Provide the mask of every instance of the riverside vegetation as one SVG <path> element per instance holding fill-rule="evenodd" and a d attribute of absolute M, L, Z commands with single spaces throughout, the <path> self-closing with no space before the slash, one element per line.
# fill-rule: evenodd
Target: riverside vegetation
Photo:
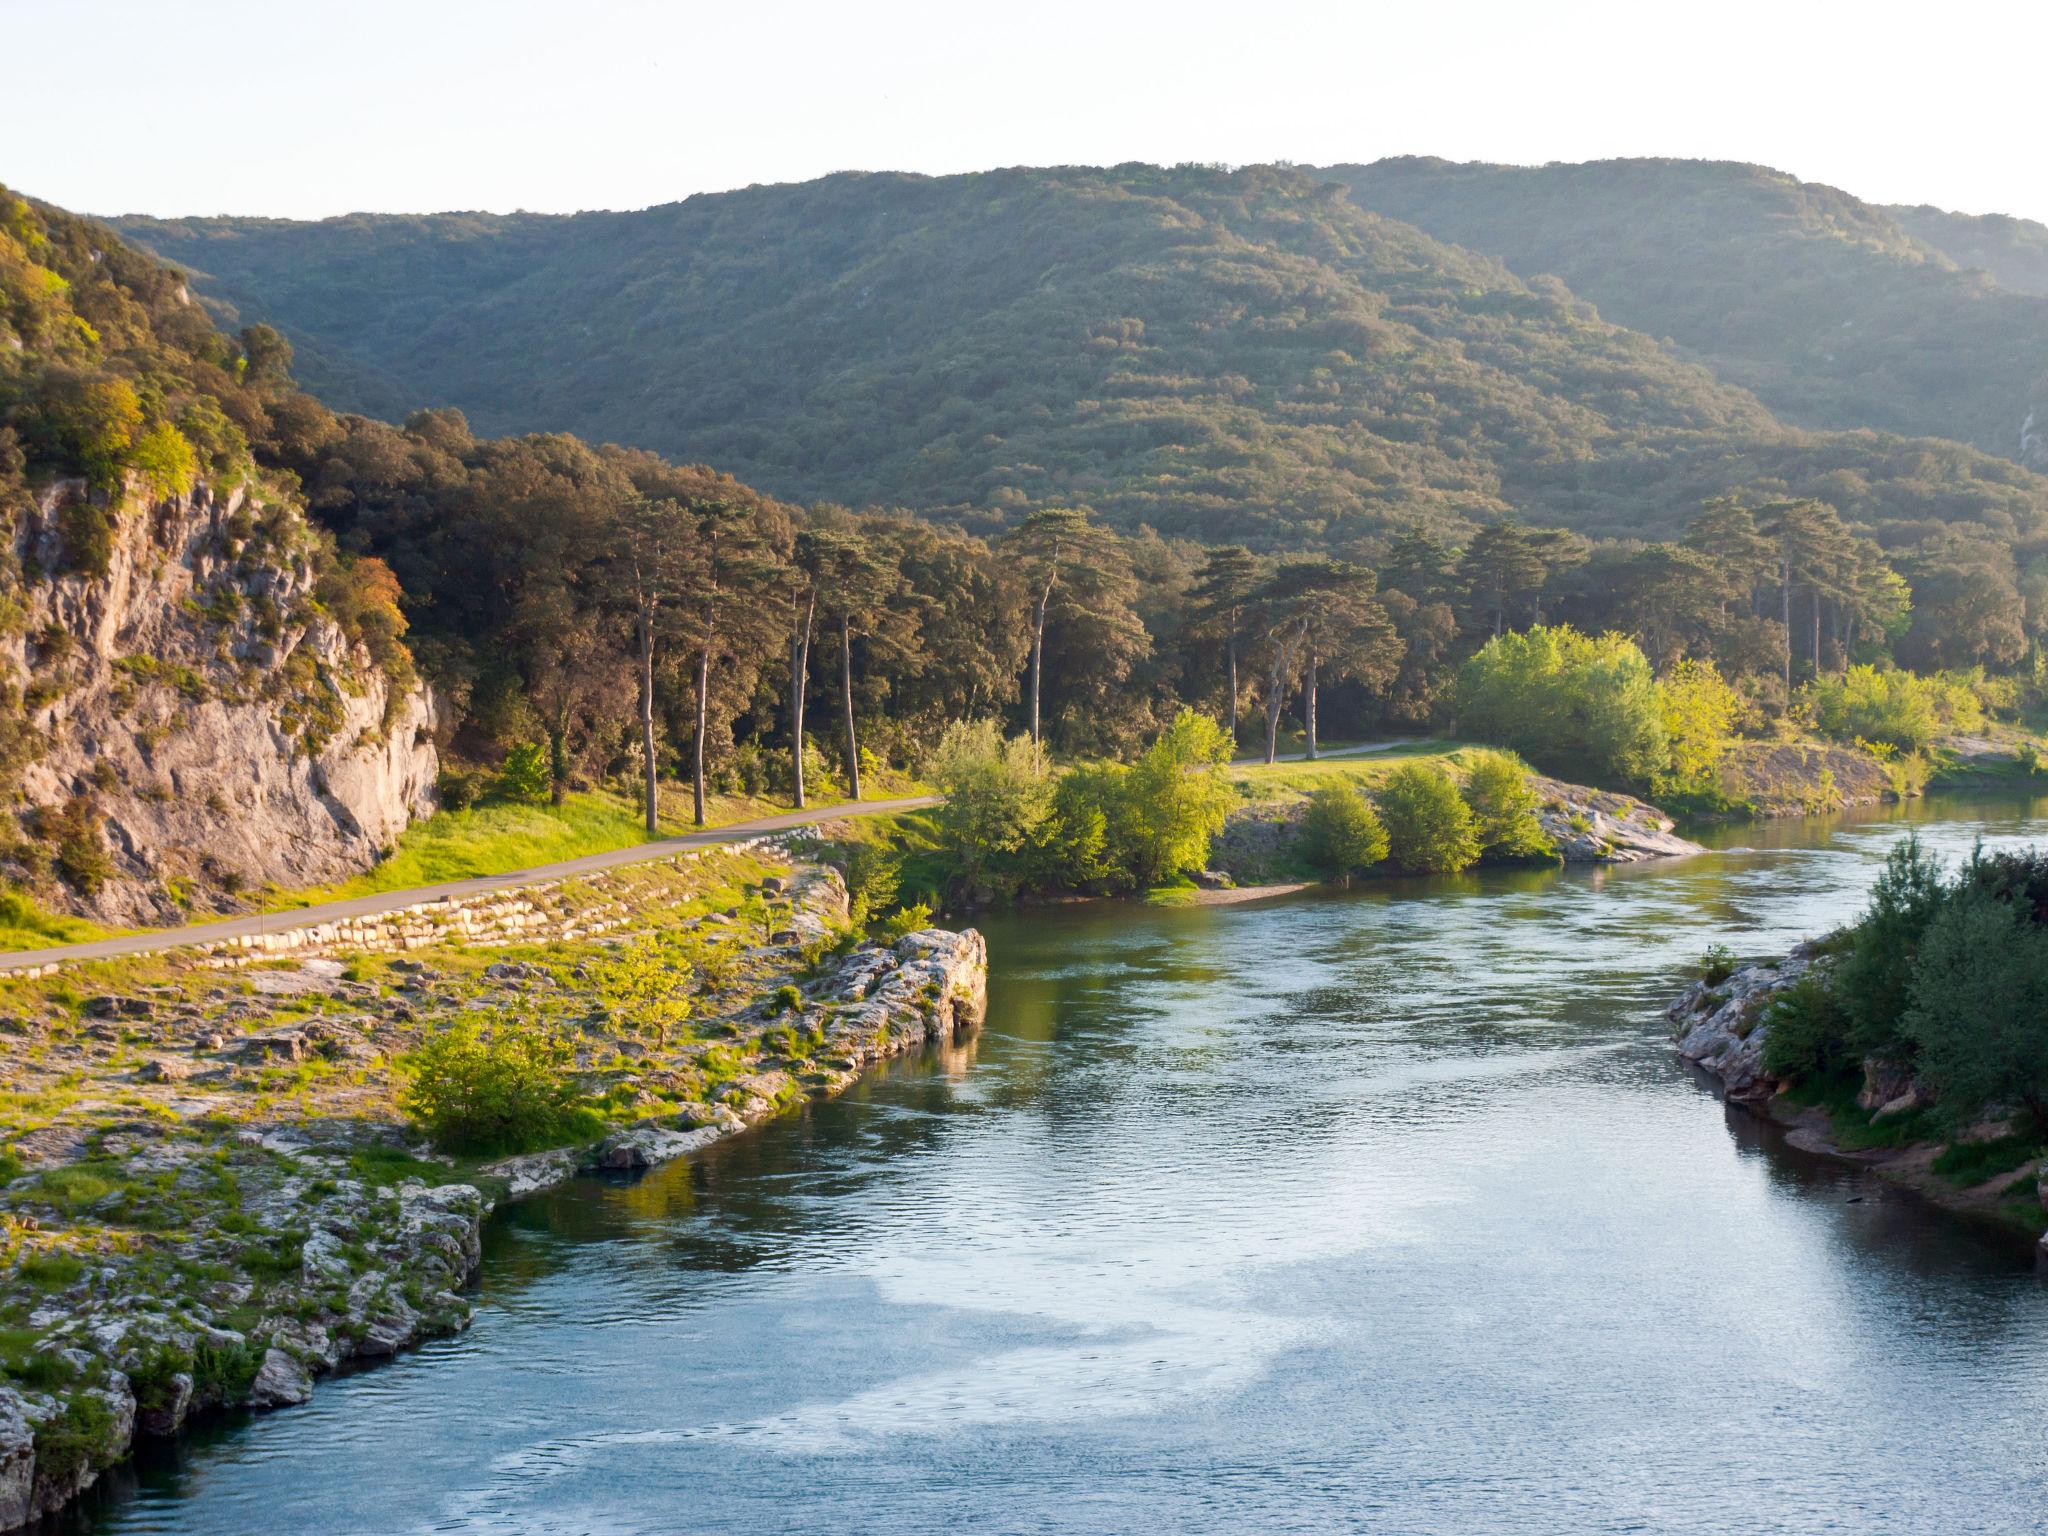
<path fill-rule="evenodd" d="M 423 410 L 399 426 L 335 413 L 292 383 L 292 347 L 268 325 L 218 332 L 177 274 L 134 252 L 104 226 L 8 194 L 0 263 L 9 345 L 0 351 L 0 497 L 16 511 L 14 561 L 0 565 L 0 631 L 9 634 L 4 767 L 12 821 L 0 849 L 24 930 L 50 932 L 67 913 L 125 922 L 248 905 L 264 887 L 328 883 L 346 870 L 273 871 L 262 856 L 290 839 L 152 839 L 137 832 L 209 800 L 194 778 L 208 711 L 273 653 L 298 666 L 293 721 L 350 709 L 358 675 L 421 682 L 421 718 L 368 734 L 407 763 L 336 853 L 359 869 L 402 843 L 403 820 L 438 802 L 571 806 L 578 794 L 637 798 L 649 834 L 678 780 L 699 826 L 728 804 L 803 804 L 921 771 L 955 724 L 991 718 L 1071 763 L 1132 762 L 1191 708 L 1274 757 L 1297 716 L 1303 748 L 1386 732 L 1456 734 L 1516 750 L 1538 769 L 1698 810 L 1822 803 L 1916 788 L 1940 739 L 1971 734 L 1995 714 L 2017 766 L 2036 697 L 2033 624 L 2011 560 L 1956 523 L 1908 560 L 1863 531 L 1880 525 L 1769 477 L 1697 505 L 1670 542 L 1600 541 L 1475 503 L 1333 540 L 1265 529 L 1256 548 L 1160 535 L 1105 498 L 1102 510 L 1011 497 L 946 523 L 897 511 L 783 503 L 713 469 L 557 434 L 481 439 L 454 410 Z M 224 511 L 176 553 L 195 573 L 177 644 L 29 619 L 104 600 L 103 545 L 142 560 L 174 497 Z M 1189 174 L 1188 195 L 1220 217 L 1308 208 L 1348 230 L 1357 216 L 1281 177 Z M 274 527 L 304 564 L 290 615 L 271 614 L 277 575 L 249 554 Z M 320 667 L 297 637 L 331 625 L 352 661 Z M 298 805 L 344 775 L 294 756 Z M 1132 884 L 1153 879 L 1167 850 L 1126 840 Z M 1072 886 L 1121 884 L 1076 844 Z M 2006 520 L 2013 541 L 2028 534 L 2022 495 Z M 1133 198 L 1134 236 L 1157 210 Z"/>
<path fill-rule="evenodd" d="M 1700 980 L 1671 1007 L 1682 1053 L 1721 1077 L 1732 1097 L 1766 1102 L 1788 1118 L 1817 1117 L 1831 1149 L 1876 1160 L 1942 1199 L 2038 1230 L 2048 1198 L 2048 1032 L 2048 855 L 2038 850 L 1973 855 L 1948 873 L 1910 836 L 1892 851 L 1865 913 L 1854 923 L 1803 945 L 1782 961 L 1740 964 L 1726 951 L 1707 955 Z"/>
<path fill-rule="evenodd" d="M 762 845 L 644 866 L 535 893 L 560 936 L 621 922 L 606 938 L 554 936 L 481 950 L 451 945 L 399 956 L 350 954 L 224 969 L 189 958 L 101 963 L 35 979 L 0 979 L 0 1027 L 10 1035 L 0 1180 L 0 1529 L 63 1505 L 140 1436 L 175 1435 L 195 1413 L 303 1402 L 315 1376 L 348 1359 L 375 1359 L 465 1324 L 481 1219 L 496 1201 L 546 1187 L 583 1167 L 644 1168 L 845 1086 L 872 1060 L 969 1030 L 980 1020 L 985 959 L 978 935 L 933 931 L 919 908 L 869 924 L 850 912 L 838 874 Z"/>

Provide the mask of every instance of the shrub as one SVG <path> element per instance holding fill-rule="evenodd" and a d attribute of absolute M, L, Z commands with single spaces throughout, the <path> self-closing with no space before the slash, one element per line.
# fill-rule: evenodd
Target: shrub
<path fill-rule="evenodd" d="M 591 965 L 591 978 L 597 992 L 613 1015 L 641 1034 L 652 1034 L 658 1046 L 666 1046 L 671 1034 L 682 1029 L 692 1014 L 690 987 L 694 972 L 691 946 L 683 934 L 672 930 L 653 933 L 626 945 Z"/>
<path fill-rule="evenodd" d="M 483 789 L 483 776 L 474 772 L 450 768 L 439 773 L 437 786 L 440 805 L 443 810 L 458 811 L 470 808 L 478 801 Z"/>
<path fill-rule="evenodd" d="M 61 878 L 83 897 L 91 898 L 112 878 L 114 871 L 100 835 L 97 816 L 91 803 L 81 795 L 70 800 L 63 810 L 48 818 L 41 831 L 55 846 L 55 867 Z"/>
<path fill-rule="evenodd" d="M 1646 783 L 1667 767 L 1670 757 L 1656 684 L 1647 660 L 1634 642 L 1616 633 L 1589 637 L 1567 626 L 1536 626 L 1525 632 L 1500 635 L 1490 641 L 1461 668 L 1455 693 L 1460 727 L 1483 740 L 1511 748 L 1552 773 L 1594 784 Z"/>
<path fill-rule="evenodd" d="M 1359 792 L 1347 785 L 1323 785 L 1311 795 L 1300 830 L 1302 858 L 1329 878 L 1348 885 L 1354 876 L 1387 857 L 1390 839 L 1378 815 Z"/>
<path fill-rule="evenodd" d="M 885 919 L 880 926 L 880 937 L 886 943 L 893 944 L 910 934 L 930 927 L 933 915 L 931 907 L 924 902 L 917 902 L 902 908 Z"/>
<path fill-rule="evenodd" d="M 116 525 L 112 513 L 83 498 L 67 501 L 56 513 L 59 556 L 58 574 L 75 574 L 97 579 L 106 577 L 110 569 L 115 540 Z"/>
<path fill-rule="evenodd" d="M 995 720 L 949 724 L 935 749 L 927 772 L 946 799 L 934 814 L 943 841 L 959 858 L 965 878 L 973 887 L 989 884 L 1005 875 L 1011 861 L 1031 842 L 1050 808 L 1052 787 L 1038 752 L 1026 737 L 1005 740 Z"/>
<path fill-rule="evenodd" d="M 1452 873 L 1475 863 L 1481 851 L 1471 812 L 1448 773 L 1425 764 L 1411 763 L 1396 770 L 1378 792 L 1379 814 L 1387 832 L 1393 861 L 1404 870 L 1416 873 Z"/>
<path fill-rule="evenodd" d="M 1473 754 L 1462 796 L 1472 813 L 1475 831 L 1485 856 L 1502 859 L 1553 859 L 1557 855 L 1538 818 L 1538 798 L 1521 763 L 1499 751 Z"/>
<path fill-rule="evenodd" d="M 1076 767 L 1061 775 L 1053 788 L 1048 810 L 1035 831 L 1025 861 L 1033 885 L 1081 890 L 1127 889 L 1133 881 L 1128 859 L 1130 839 L 1124 833 L 1132 812 L 1125 790 L 1129 771 L 1116 763 Z"/>
<path fill-rule="evenodd" d="M 1714 944 L 1704 951 L 1698 966 L 1700 977 L 1709 988 L 1720 986 L 1732 975 L 1737 965 L 1737 959 L 1733 951 L 1726 945 Z"/>
<path fill-rule="evenodd" d="M 407 1080 L 401 1097 L 405 1108 L 444 1151 L 481 1154 L 529 1150 L 571 1139 L 593 1123 L 573 1074 L 574 1049 L 561 1034 L 535 1021 L 500 1015 L 485 1021 L 471 1014 L 428 1038 L 399 1062 Z"/>
<path fill-rule="evenodd" d="M 497 793 L 509 799 L 534 804 L 545 802 L 550 798 L 553 782 L 547 749 L 540 743 L 523 743 L 512 748 L 501 767 L 494 786 Z"/>
<path fill-rule="evenodd" d="M 1225 772 L 1232 746 L 1229 736 L 1213 717 L 1183 707 L 1131 770 L 1125 785 L 1129 801 L 1129 867 L 1135 883 L 1145 885 L 1206 866 L 1212 838 L 1222 829 L 1234 800 Z"/>
<path fill-rule="evenodd" d="M 1905 752 L 1919 751 L 1933 739 L 1941 724 L 1942 689 L 1908 671 L 1857 664 L 1838 677 L 1821 677 L 1807 687 L 1807 698 L 1819 730 L 1835 739 L 1883 743 Z"/>
<path fill-rule="evenodd" d="M 1834 987 L 1846 1022 L 1849 1043 L 1856 1055 L 1910 1056 L 1911 1044 L 1899 1027 L 1909 1002 L 1915 964 L 1922 938 L 1944 900 L 1940 864 L 1923 850 L 1915 834 L 1891 849 L 1884 869 L 1873 886 L 1869 909 L 1851 930 L 1847 948 L 1835 971 Z"/>
<path fill-rule="evenodd" d="M 802 1005 L 802 995 L 799 988 L 791 984 L 785 984 L 778 987 L 772 995 L 766 1010 L 769 1016 L 777 1016 L 798 1010 Z"/>
<path fill-rule="evenodd" d="M 1669 751 L 1669 767 L 1656 779 L 1658 792 L 1702 795 L 1716 786 L 1716 769 L 1743 704 L 1740 695 L 1724 680 L 1710 660 L 1686 658 L 1673 664 L 1656 686 L 1660 721 Z"/>
<path fill-rule="evenodd" d="M 37 1482 L 63 1488 L 73 1481 L 84 1468 L 111 1459 L 120 1449 L 114 1443 L 112 1413 L 104 1399 L 94 1392 L 81 1392 L 66 1403 L 62 1412 L 42 1421 L 34 1428 L 34 1466 Z"/>
<path fill-rule="evenodd" d="M 1761 1021 L 1768 1029 L 1761 1057 L 1765 1071 L 1775 1077 L 1794 1082 L 1827 1077 L 1855 1066 L 1858 1058 L 1848 1043 L 1847 1019 L 1833 991 L 1822 978 L 1809 973 L 1778 993 L 1766 1008 Z"/>
<path fill-rule="evenodd" d="M 898 901 L 901 877 L 901 856 L 888 844 L 877 837 L 848 844 L 845 849 L 843 872 L 855 923 L 864 921 L 866 914 L 892 906 Z"/>
<path fill-rule="evenodd" d="M 130 449 L 129 463 L 154 501 L 184 495 L 192 489 L 198 473 L 198 460 L 192 445 L 176 427 L 167 423 L 159 423 L 141 435 Z"/>
<path fill-rule="evenodd" d="M 1958 888 L 1928 926 L 1921 944 L 1903 1030 L 1917 1047 L 1918 1072 L 1933 1087 L 1944 1111 L 1958 1121 L 1995 1107 L 2016 1106 L 2025 1111 L 2036 1134 L 2048 1134 L 2048 962 L 2048 931 L 2034 922 L 2028 909 L 1967 881 Z"/>

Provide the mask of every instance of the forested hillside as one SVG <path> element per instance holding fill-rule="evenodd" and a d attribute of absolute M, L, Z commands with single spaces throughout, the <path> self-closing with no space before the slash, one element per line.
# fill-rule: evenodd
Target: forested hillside
<path fill-rule="evenodd" d="M 306 378 L 334 404 L 395 417 L 418 405 L 457 404 L 484 430 L 566 430 L 710 462 L 778 496 L 962 513 L 1083 502 L 1112 524 L 1210 540 L 1371 552 L 1400 530 L 1427 526 L 1452 536 L 1506 513 L 1599 535 L 1670 536 L 1714 494 L 1818 495 L 1890 542 L 1916 542 L 1936 525 L 1963 521 L 2008 544 L 2039 535 L 2048 483 L 1966 448 L 1869 434 L 1812 435 L 1784 427 L 1753 397 L 1645 336 L 1609 324 L 1556 280 L 1521 281 L 1498 264 L 1361 209 L 1328 180 L 1293 170 L 1123 167 L 933 177 L 857 175 L 709 196 L 635 213 L 351 218 L 308 224 L 246 219 L 122 220 L 121 229 L 199 275 L 199 290 L 294 337 Z"/>
<path fill-rule="evenodd" d="M 1435 237 L 1499 257 L 1525 279 L 1553 273 L 1615 322 L 1675 342 L 1682 352 L 1753 392 L 1787 420 L 1815 429 L 1865 428 L 1954 439 L 2038 468 L 2048 468 L 2043 382 L 2048 375 L 2048 298 L 2002 286 L 1983 273 L 1960 270 L 1954 227 L 1930 242 L 1931 220 L 1915 235 L 1888 211 L 1764 167 L 1701 161 L 1629 160 L 1523 167 L 1410 158 L 1331 168 L 1363 207 L 1419 225 Z"/>
<path fill-rule="evenodd" d="M 1943 253 L 1962 268 L 1984 270 L 2004 289 L 2048 298 L 2048 225 L 2000 214 L 1968 215 L 1922 205 L 1889 207 L 1888 211 L 1910 235 Z"/>

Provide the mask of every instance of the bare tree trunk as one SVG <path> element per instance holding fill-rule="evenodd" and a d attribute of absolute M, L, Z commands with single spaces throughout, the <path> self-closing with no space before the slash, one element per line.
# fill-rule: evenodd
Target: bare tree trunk
<path fill-rule="evenodd" d="M 1030 733 L 1035 757 L 1041 748 L 1040 698 L 1043 638 L 1052 583 L 1050 579 L 1040 593 L 1035 609 L 1033 637 L 1030 654 Z"/>
<path fill-rule="evenodd" d="M 1312 648 L 1307 657 L 1305 713 L 1306 741 L 1307 745 L 1306 756 L 1308 760 L 1315 761 L 1318 755 L 1317 724 L 1317 656 Z"/>
<path fill-rule="evenodd" d="M 644 804 L 646 829 L 650 837 L 658 835 L 657 792 L 657 775 L 653 710 L 653 676 L 654 630 L 652 602 L 643 591 L 639 605 L 639 709 L 644 771 Z"/>
<path fill-rule="evenodd" d="M 843 614 L 840 621 L 842 688 L 848 776 L 852 800 L 859 801 L 862 795 L 852 688 L 850 644 L 850 619 Z"/>
<path fill-rule="evenodd" d="M 1228 710 L 1227 721 L 1233 752 L 1236 746 L 1238 737 L 1238 708 L 1239 704 L 1237 650 L 1237 639 L 1233 628 L 1226 641 L 1228 680 Z"/>
<path fill-rule="evenodd" d="M 804 773 L 805 721 L 804 715 L 809 652 L 815 608 L 815 592 L 807 595 L 801 621 L 793 635 L 791 669 L 791 719 L 795 809 L 806 809 L 806 795 Z"/>
<path fill-rule="evenodd" d="M 693 763 L 694 823 L 700 827 L 707 825 L 705 765 L 706 741 L 708 726 L 708 680 L 711 644 L 711 637 L 708 630 L 698 655 Z"/>
<path fill-rule="evenodd" d="M 1781 606 L 1785 643 L 1784 680 L 1788 708 L 1791 700 L 1791 677 L 1793 646 L 1793 637 L 1790 602 L 1790 569 L 1789 560 L 1781 561 Z"/>

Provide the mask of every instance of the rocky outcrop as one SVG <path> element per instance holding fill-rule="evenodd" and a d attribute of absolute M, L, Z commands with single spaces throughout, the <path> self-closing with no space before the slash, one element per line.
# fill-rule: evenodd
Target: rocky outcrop
<path fill-rule="evenodd" d="M 32 824 L 74 808 L 107 864 L 99 879 L 38 881 L 45 900 L 104 921 L 126 924 L 182 920 L 192 908 L 219 909 L 243 886 L 320 884 L 366 869 L 415 816 L 431 811 L 437 770 L 432 696 L 408 676 L 394 680 L 324 612 L 315 591 L 326 556 L 295 509 L 205 487 L 151 504 L 133 489 L 117 509 L 79 480 L 52 485 L 14 522 L 12 554 L 25 616 L 0 641 L 0 672 L 14 683 L 29 758 L 18 785 Z M 95 575 L 74 549 L 80 519 L 105 532 L 104 573 Z"/>
<path fill-rule="evenodd" d="M 1868 752 L 1847 746 L 1813 743 L 1735 742 L 1727 748 L 1719 768 L 1721 787 L 1734 800 L 1749 802 L 1757 816 L 1770 817 L 1813 814 L 1881 803 L 1898 794 L 1891 771 Z"/>
<path fill-rule="evenodd" d="M 1736 965 L 1723 976 L 1695 980 L 1665 1011 L 1681 1056 L 1719 1078 L 1729 1099 L 1766 1100 L 1776 1093 L 1780 1085 L 1763 1070 L 1763 1054 L 1769 1030 L 1764 1016 L 1773 997 L 1812 968 L 1812 951 L 1803 945 L 1779 961 Z"/>
<path fill-rule="evenodd" d="M 1625 863 L 1703 853 L 1702 846 L 1674 834 L 1674 820 L 1648 803 L 1624 794 L 1588 788 L 1533 774 L 1529 783 L 1539 799 L 1538 818 L 1544 831 L 1566 863 Z"/>

